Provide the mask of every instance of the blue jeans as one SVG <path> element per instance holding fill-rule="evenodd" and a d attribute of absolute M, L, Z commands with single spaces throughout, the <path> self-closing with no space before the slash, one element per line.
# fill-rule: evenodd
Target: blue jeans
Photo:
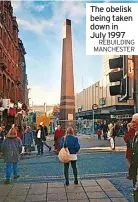
<path fill-rule="evenodd" d="M 18 176 L 18 163 L 12 163 L 8 162 L 6 165 L 6 179 L 10 179 L 11 177 L 12 169 L 12 165 L 13 167 L 13 173 L 14 177 Z"/>

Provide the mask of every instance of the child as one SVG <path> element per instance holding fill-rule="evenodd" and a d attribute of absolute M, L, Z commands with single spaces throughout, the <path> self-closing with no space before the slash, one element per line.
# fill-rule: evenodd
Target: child
<path fill-rule="evenodd" d="M 17 137 L 17 132 L 15 128 L 11 128 L 6 138 L 3 142 L 2 147 L 2 152 L 4 157 L 4 161 L 6 164 L 6 177 L 5 184 L 10 184 L 10 180 L 12 171 L 12 167 L 13 165 L 13 169 L 14 179 L 15 179 L 19 178 L 18 171 L 18 162 L 20 158 L 20 156 L 22 149 L 22 143 L 20 139 L 20 138 Z"/>
<path fill-rule="evenodd" d="M 102 130 L 100 129 L 99 128 L 97 132 L 98 138 L 98 140 L 101 140 Z"/>

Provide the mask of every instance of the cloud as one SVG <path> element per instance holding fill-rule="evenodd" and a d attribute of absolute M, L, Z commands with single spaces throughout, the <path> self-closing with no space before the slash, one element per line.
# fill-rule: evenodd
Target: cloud
<path fill-rule="evenodd" d="M 18 12 L 21 8 L 22 4 L 22 1 L 21 0 L 15 1 L 16 0 L 11 0 L 11 2 L 13 9 L 14 13 Z"/>
<path fill-rule="evenodd" d="M 81 18 L 85 17 L 85 4 L 82 2 L 64 2 L 66 1 L 60 2 L 52 2 L 45 4 L 37 4 L 33 2 L 27 1 L 28 2 L 23 2 L 19 1 L 19 4 L 13 2 L 14 4 L 15 13 L 19 14 L 18 13 L 22 5 L 22 13 L 24 13 L 24 15 L 17 15 L 17 21 L 20 29 L 31 31 L 39 35 L 42 35 L 50 31 L 55 33 L 57 29 L 61 24 L 61 20 L 63 22 L 64 19 L 67 18 L 71 19 L 74 23 L 78 23 L 81 22 Z M 46 6 L 48 10 L 48 7 L 50 4 L 53 14 L 50 19 L 45 19 L 45 18 L 41 16 L 41 18 L 40 18 L 30 11 L 34 10 L 38 12 L 38 13 L 46 9 Z"/>
<path fill-rule="evenodd" d="M 54 24 L 53 24 L 49 21 L 45 20 L 41 20 L 31 19 L 27 21 L 23 19 L 19 18 L 17 18 L 18 25 L 23 29 L 25 30 L 32 31 L 40 35 L 41 35 L 45 34 L 43 33 L 45 29 L 49 31 L 48 29 L 49 29 L 53 28 Z"/>
<path fill-rule="evenodd" d="M 31 102 L 34 102 L 32 103 L 37 105 L 47 103 L 48 105 L 52 105 L 58 103 L 59 103 L 59 101 L 60 91 L 52 91 L 48 90 L 45 88 L 41 86 L 30 86 L 30 90 L 31 89 L 29 93 L 29 98 L 31 98 Z"/>

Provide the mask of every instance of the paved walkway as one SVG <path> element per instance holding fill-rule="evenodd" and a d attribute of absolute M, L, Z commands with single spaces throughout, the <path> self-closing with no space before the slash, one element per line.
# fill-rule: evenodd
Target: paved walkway
<path fill-rule="evenodd" d="M 98 140 L 97 135 L 94 135 L 96 134 L 90 136 L 90 135 L 81 134 L 77 134 L 81 146 L 80 153 L 88 153 L 96 151 L 97 153 L 97 151 L 108 152 L 108 151 L 110 152 L 112 151 L 110 147 L 110 144 L 108 140 L 104 140 L 102 136 L 102 139 L 100 140 Z M 115 152 L 125 152 L 126 150 L 126 145 L 123 139 L 123 137 L 116 137 L 115 140 L 116 147 Z M 51 146 L 53 146 L 53 137 L 55 136 L 51 135 L 47 137 L 47 143 Z M 52 149 L 54 149 L 53 147 Z"/>
<path fill-rule="evenodd" d="M 128 202 L 118 190 L 106 179 L 101 179 L 97 180 L 90 180 L 80 181 L 78 185 L 74 185 L 73 182 L 67 187 L 62 183 L 53 183 L 33 184 L 28 184 L 0 185 L 0 202 L 59 202 L 111 202 Z"/>

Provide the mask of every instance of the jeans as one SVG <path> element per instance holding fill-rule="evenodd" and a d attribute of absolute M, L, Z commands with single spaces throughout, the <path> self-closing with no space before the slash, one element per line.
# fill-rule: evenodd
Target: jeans
<path fill-rule="evenodd" d="M 68 171 L 69 167 L 69 163 L 64 163 L 64 173 L 66 182 L 69 182 L 69 175 Z M 72 167 L 75 180 L 76 182 L 77 178 L 77 172 L 76 161 L 71 161 L 71 165 Z"/>
<path fill-rule="evenodd" d="M 40 151 L 42 155 L 43 153 L 43 142 L 40 140 L 38 140 L 37 143 L 38 154 L 40 154 Z"/>
<path fill-rule="evenodd" d="M 43 142 L 43 143 L 46 147 L 50 149 L 51 147 L 45 142 L 47 141 Z"/>
<path fill-rule="evenodd" d="M 18 176 L 18 163 L 12 163 L 8 162 L 6 165 L 6 179 L 10 179 L 11 177 L 12 169 L 12 165 L 13 167 L 13 173 L 14 177 Z"/>

